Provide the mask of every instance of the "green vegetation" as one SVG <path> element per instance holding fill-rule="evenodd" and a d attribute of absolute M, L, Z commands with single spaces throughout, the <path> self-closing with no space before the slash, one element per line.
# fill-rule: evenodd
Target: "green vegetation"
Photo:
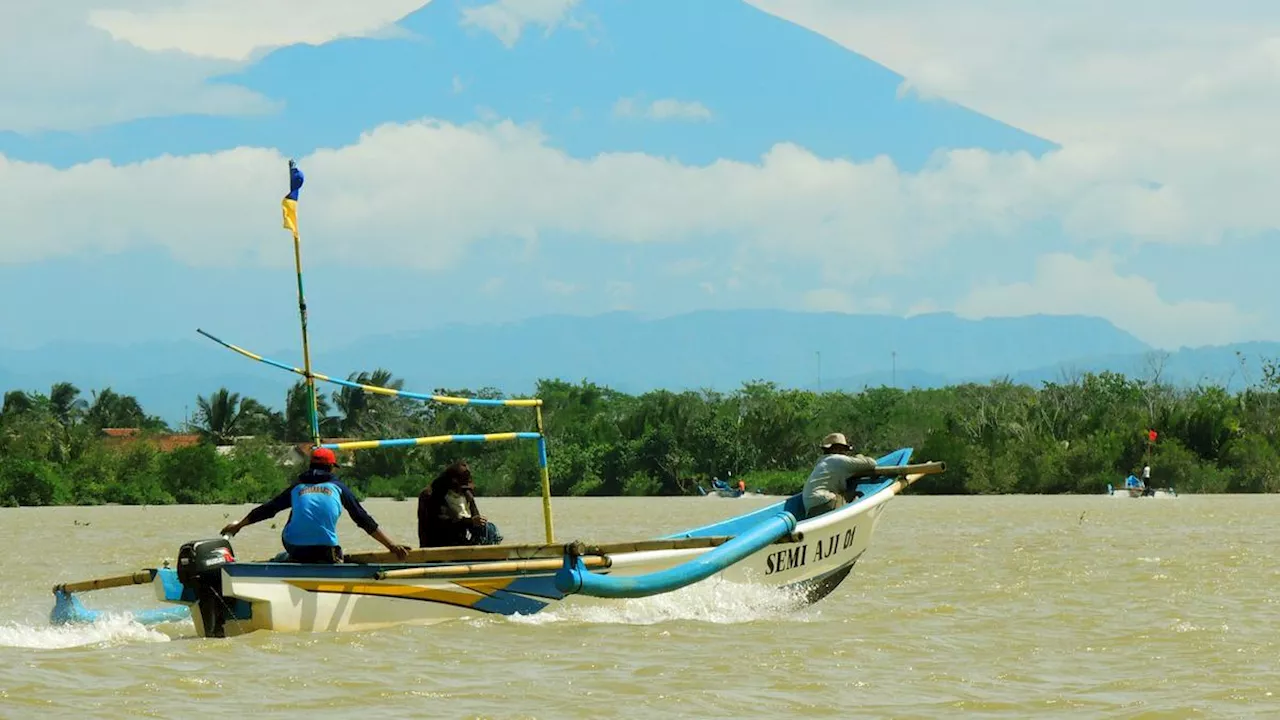
<path fill-rule="evenodd" d="M 816 456 L 816 441 L 829 431 L 843 431 L 857 450 L 874 456 L 905 445 L 916 448 L 915 460 L 946 460 L 948 472 L 916 483 L 915 492 L 944 494 L 1101 492 L 1150 460 L 1153 486 L 1174 486 L 1181 492 L 1273 492 L 1280 489 L 1280 377 L 1269 363 L 1259 384 L 1235 395 L 1213 385 L 1181 390 L 1159 382 L 1158 370 L 1146 381 L 1103 372 L 1036 389 L 1003 382 L 928 390 L 871 389 L 857 394 L 787 390 L 768 383 L 750 383 L 733 393 L 657 391 L 634 397 L 589 383 L 541 382 L 554 495 L 689 495 L 713 476 L 743 478 L 750 489 L 779 494 L 797 491 Z M 308 442 L 306 389 L 300 382 L 288 392 L 282 412 L 223 388 L 199 400 L 190 431 L 199 441 L 179 447 L 163 422 L 146 414 L 134 398 L 103 389 L 86 401 L 76 387 L 62 382 L 46 393 L 8 392 L 0 416 L 0 505 L 235 503 L 263 501 L 285 486 L 297 468 L 289 444 Z M 342 475 L 360 495 L 412 498 L 447 462 L 469 460 L 483 495 L 533 495 L 539 492 L 536 449 L 531 441 L 370 450 L 345 455 Z M 344 388 L 320 397 L 323 435 L 367 439 L 536 429 L 532 409 L 433 405 Z M 402 384 L 385 369 L 351 376 L 357 382 L 398 388 Z M 133 438 L 107 438 L 103 428 L 140 428 Z M 1154 446 L 1147 442 L 1148 427 L 1160 433 Z M 486 388 L 473 396 L 498 397 L 498 391 Z M 440 394 L 473 395 L 465 391 L 439 389 Z M 216 446 L 234 443 L 234 452 L 219 452 Z"/>

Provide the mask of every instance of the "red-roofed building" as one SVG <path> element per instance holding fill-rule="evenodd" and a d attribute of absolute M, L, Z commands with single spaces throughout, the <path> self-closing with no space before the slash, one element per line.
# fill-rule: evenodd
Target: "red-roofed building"
<path fill-rule="evenodd" d="M 141 442 L 149 445 L 161 452 L 170 452 L 177 449 L 197 445 L 201 439 L 199 434 L 145 433 L 137 428 L 105 428 L 101 430 L 103 443 L 107 446 L 124 449 Z"/>

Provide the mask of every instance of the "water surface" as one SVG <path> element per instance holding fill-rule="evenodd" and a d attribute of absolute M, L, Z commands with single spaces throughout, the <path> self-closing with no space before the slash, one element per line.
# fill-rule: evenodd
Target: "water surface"
<path fill-rule="evenodd" d="M 142 628 L 122 616 L 85 628 L 49 628 L 52 584 L 121 573 L 172 558 L 182 541 L 211 535 L 248 508 L 221 506 L 0 509 L 0 717 L 176 717 L 194 712 L 216 716 L 401 718 L 895 717 L 1091 718 L 1280 717 L 1280 619 L 1278 555 L 1280 496 L 1185 496 L 1176 500 L 1051 497 L 907 498 L 891 501 L 870 551 L 841 587 L 818 605 L 798 609 L 782 593 L 709 581 L 674 595 L 521 618 L 481 617 L 429 627 L 346 634 L 256 634 L 232 640 L 198 640 L 189 624 Z M 555 500 L 557 540 L 632 539 L 673 532 L 765 504 L 761 499 L 584 498 Z M 483 499 L 482 508 L 513 542 L 542 540 L 539 499 Z M 409 543 L 414 536 L 414 504 L 376 500 L 367 507 L 394 536 Z M 279 520 L 246 528 L 235 540 L 238 556 L 259 558 L 278 551 Z M 154 606 L 148 587 L 85 593 L 88 607 L 114 610 Z M 344 518 L 342 536 L 349 551 L 377 545 Z"/>

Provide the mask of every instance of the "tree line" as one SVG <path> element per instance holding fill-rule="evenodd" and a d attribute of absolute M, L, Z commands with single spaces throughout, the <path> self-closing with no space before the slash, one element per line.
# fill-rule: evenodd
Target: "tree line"
<path fill-rule="evenodd" d="M 929 389 L 872 388 L 859 392 L 812 392 L 752 381 L 733 392 L 659 390 L 632 396 L 591 382 L 539 381 L 535 396 L 542 398 L 553 495 L 688 495 L 713 477 L 742 479 L 751 490 L 782 494 L 798 491 L 817 456 L 817 440 L 832 430 L 845 433 L 856 451 L 875 456 L 903 447 L 915 447 L 914 460 L 945 460 L 948 472 L 917 482 L 912 492 L 944 494 L 1039 493 L 1099 493 L 1150 463 L 1153 486 L 1173 486 L 1180 492 L 1273 492 L 1280 489 L 1280 374 L 1267 362 L 1260 381 L 1236 393 L 1211 383 L 1187 388 L 1161 382 L 1159 369 L 1140 379 L 1113 373 L 1083 374 L 1036 388 L 1004 381 Z M 112 445 L 103 428 L 136 428 L 155 437 L 172 430 L 162 419 L 147 414 L 136 398 L 106 389 L 84 396 L 73 384 L 60 382 L 45 392 L 7 391 L 0 414 L 0 505 L 238 503 L 263 501 L 287 485 L 297 468 L 282 449 L 310 439 L 307 389 L 300 381 L 288 391 L 279 410 L 224 388 L 197 398 L 195 417 L 183 430 L 200 436 L 198 444 L 164 451 L 144 442 Z M 536 446 L 530 441 L 375 449 L 340 454 L 341 474 L 359 495 L 406 498 L 416 495 L 448 463 L 463 458 L 471 464 L 481 495 L 537 495 L 540 491 Z M 536 430 L 535 414 L 528 408 L 437 405 L 343 387 L 317 398 L 323 436 L 365 439 Z M 404 381 L 383 369 L 350 375 L 353 382 L 401 389 Z M 440 388 L 435 394 L 502 397 L 494 387 L 475 391 Z"/>

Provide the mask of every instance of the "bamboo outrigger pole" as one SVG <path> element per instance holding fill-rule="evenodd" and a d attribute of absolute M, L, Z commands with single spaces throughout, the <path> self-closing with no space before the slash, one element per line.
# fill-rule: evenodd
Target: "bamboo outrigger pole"
<path fill-rule="evenodd" d="M 289 160 L 290 191 L 282 201 L 283 219 L 283 228 L 291 230 L 293 236 L 304 367 L 304 375 L 308 392 L 308 408 L 313 447 L 318 447 L 321 443 L 315 378 L 311 370 L 307 324 L 307 312 L 302 275 L 302 269 L 300 247 L 300 235 L 297 222 L 297 202 L 304 179 L 302 171 L 298 169 L 294 160 Z"/>

